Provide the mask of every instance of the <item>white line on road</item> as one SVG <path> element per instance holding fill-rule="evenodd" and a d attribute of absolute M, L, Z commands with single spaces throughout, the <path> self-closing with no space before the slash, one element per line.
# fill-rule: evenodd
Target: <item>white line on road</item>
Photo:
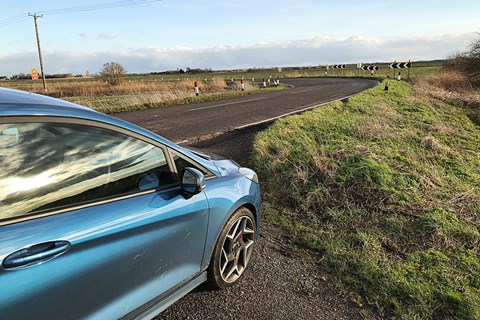
<path fill-rule="evenodd" d="M 354 96 L 359 93 L 354 93 L 356 94 L 352 94 L 337 98 L 338 95 L 329 96 L 331 100 L 320 103 L 314 103 L 306 105 L 301 106 L 302 109 L 289 112 L 281 115 L 251 123 L 244 125 L 238 126 L 232 129 L 227 130 L 222 132 L 217 132 L 216 136 L 217 135 L 225 134 L 227 132 L 246 128 L 254 126 L 265 123 L 268 123 L 273 121 L 287 116 L 296 114 L 304 112 L 330 103 L 336 101 L 340 101 L 347 98 Z M 192 141 L 187 139 L 179 142 L 174 142 L 177 144 L 183 144 Z M 251 99 L 252 100 L 258 100 L 267 98 L 261 97 L 263 98 Z M 240 103 L 248 100 L 236 102 L 234 103 Z M 376 85 L 380 84 L 377 80 Z M 309 91 L 316 90 L 314 89 L 308 90 Z M 226 104 L 232 104 L 231 102 Z M 210 107 L 215 107 L 214 105 Z M 193 111 L 194 109 L 190 109 Z M 186 110 L 189 111 L 191 110 Z"/>
<path fill-rule="evenodd" d="M 206 109 L 218 107 L 223 106 L 236 104 L 246 102 L 255 101 L 269 98 L 267 97 L 259 97 L 261 98 L 257 98 L 245 100 L 232 102 L 227 103 L 219 104 L 208 106 L 196 108 L 186 110 L 185 112 L 189 112 L 193 111 Z"/>
<path fill-rule="evenodd" d="M 246 128 L 261 124 L 270 122 L 287 116 L 300 113 L 317 107 L 325 105 L 334 101 L 339 101 L 339 100 L 353 96 L 354 94 L 353 95 L 349 95 L 345 97 L 328 101 L 321 103 L 314 103 L 306 105 L 301 106 L 302 109 L 292 111 L 281 115 L 266 119 L 240 126 L 235 127 L 235 128 L 224 131 L 217 132 L 214 136 L 218 136 L 224 134 L 229 131 L 232 131 Z M 174 142 L 177 144 L 182 144 L 190 142 L 192 140 L 182 140 L 184 141 Z"/>
<path fill-rule="evenodd" d="M 295 94 L 307 92 L 318 90 L 320 88 L 316 88 L 312 89 L 309 89 L 298 91 L 293 92 L 289 92 L 289 94 Z"/>
<path fill-rule="evenodd" d="M 335 101 L 339 101 L 356 95 L 357 93 L 349 95 L 340 98 L 327 101 L 320 103 L 313 103 L 306 105 L 301 106 L 302 109 L 296 110 L 277 116 L 252 123 L 240 126 L 233 128 L 233 130 L 237 130 L 246 128 L 261 124 L 270 122 L 287 116 L 301 113 L 305 111 L 313 109 L 330 103 Z"/>

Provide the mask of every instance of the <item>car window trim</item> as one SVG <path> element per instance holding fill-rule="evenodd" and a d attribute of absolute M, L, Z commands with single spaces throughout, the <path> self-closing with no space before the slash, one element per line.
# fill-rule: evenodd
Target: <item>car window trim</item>
<path fill-rule="evenodd" d="M 171 157 L 171 160 L 175 168 L 175 172 L 179 173 L 172 155 L 175 155 L 183 159 L 188 162 L 194 167 L 198 169 L 199 167 L 202 171 L 207 172 L 205 175 L 205 179 L 211 179 L 216 177 L 211 171 L 201 165 L 197 162 L 190 158 L 184 155 L 176 150 L 171 148 L 167 148 L 169 152 L 169 157 Z"/>
<path fill-rule="evenodd" d="M 113 131 L 142 141 L 162 149 L 164 153 L 170 170 L 174 172 L 175 167 L 168 155 L 167 146 L 159 142 L 133 131 L 111 124 L 96 120 L 72 117 L 50 116 L 40 115 L 38 116 L 12 116 L 0 117 L 0 124 L 11 123 L 55 123 L 76 124 L 93 126 Z"/>
<path fill-rule="evenodd" d="M 55 123 L 76 124 L 93 126 L 113 131 L 137 139 L 161 149 L 163 151 L 170 171 L 178 174 L 176 167 L 169 151 L 170 148 L 159 142 L 132 131 L 114 125 L 99 121 L 87 119 L 70 117 L 52 116 L 38 115 L 40 116 L 12 116 L 0 117 L 0 124 L 29 123 Z M 176 189 L 180 189 L 180 180 L 170 187 L 164 188 L 158 188 L 135 192 L 127 195 L 121 195 L 77 205 L 69 206 L 65 208 L 54 208 L 50 211 L 28 214 L 21 216 L 0 220 L 0 226 L 8 225 L 54 215 L 60 214 L 65 212 L 72 211 L 121 200 L 156 192 L 164 192 Z"/>
<path fill-rule="evenodd" d="M 67 212 L 79 210 L 91 207 L 110 203 L 150 194 L 154 193 L 161 194 L 174 191 L 176 190 L 180 191 L 180 186 L 176 185 L 166 189 L 152 189 L 144 191 L 137 192 L 117 197 L 113 197 L 109 199 L 105 199 L 81 204 L 77 206 L 71 206 L 64 208 L 55 210 L 29 214 L 13 218 L 7 219 L 0 221 L 0 226 L 10 225 L 21 222 L 28 221 L 55 215 Z"/>
<path fill-rule="evenodd" d="M 30 116 L 10 116 L 0 117 L 0 124 L 16 122 L 17 123 L 26 123 L 39 122 L 38 119 L 41 118 L 42 122 L 55 123 L 80 124 L 91 125 L 93 124 L 97 127 L 114 131 L 138 139 L 162 149 L 165 154 L 169 168 L 173 172 L 180 174 L 177 170 L 171 152 L 182 156 L 182 158 L 187 158 L 187 161 L 191 162 L 196 166 L 207 172 L 206 178 L 209 179 L 216 177 L 210 170 L 189 157 L 170 147 L 165 145 L 160 142 L 131 130 L 120 127 L 116 125 L 97 120 L 72 117 L 42 115 L 34 116 L 28 115 Z"/>

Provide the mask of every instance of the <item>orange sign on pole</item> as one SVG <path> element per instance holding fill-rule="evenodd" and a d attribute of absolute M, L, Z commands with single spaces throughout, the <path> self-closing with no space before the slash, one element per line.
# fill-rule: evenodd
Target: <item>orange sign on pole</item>
<path fill-rule="evenodd" d="M 38 78 L 38 70 L 35 68 L 31 68 L 30 71 L 31 76 L 32 80 L 38 80 L 39 76 Z"/>

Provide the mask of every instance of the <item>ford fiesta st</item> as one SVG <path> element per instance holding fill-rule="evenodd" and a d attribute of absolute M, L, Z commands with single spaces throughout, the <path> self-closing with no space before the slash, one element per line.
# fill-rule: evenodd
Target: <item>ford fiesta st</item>
<path fill-rule="evenodd" d="M 142 128 L 81 106 L 52 98 L 8 89 L 0 89 L 0 318 L 9 319 L 84 319 L 151 318 L 204 281 L 217 288 L 224 288 L 233 284 L 241 277 L 251 258 L 254 243 L 258 237 L 261 199 L 257 176 L 252 170 L 241 167 L 232 161 L 186 149 Z"/>

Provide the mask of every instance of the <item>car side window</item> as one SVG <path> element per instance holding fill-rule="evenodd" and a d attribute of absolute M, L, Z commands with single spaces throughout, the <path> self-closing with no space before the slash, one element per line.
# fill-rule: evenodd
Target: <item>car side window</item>
<path fill-rule="evenodd" d="M 137 193 L 142 191 L 172 187 L 178 183 L 177 175 L 171 172 L 163 149 L 143 141 L 115 131 L 88 125 L 65 123 L 17 123 L 17 124 L 0 124 L 0 161 L 2 169 L 0 173 L 0 221 L 26 215 L 65 208 Z"/>

